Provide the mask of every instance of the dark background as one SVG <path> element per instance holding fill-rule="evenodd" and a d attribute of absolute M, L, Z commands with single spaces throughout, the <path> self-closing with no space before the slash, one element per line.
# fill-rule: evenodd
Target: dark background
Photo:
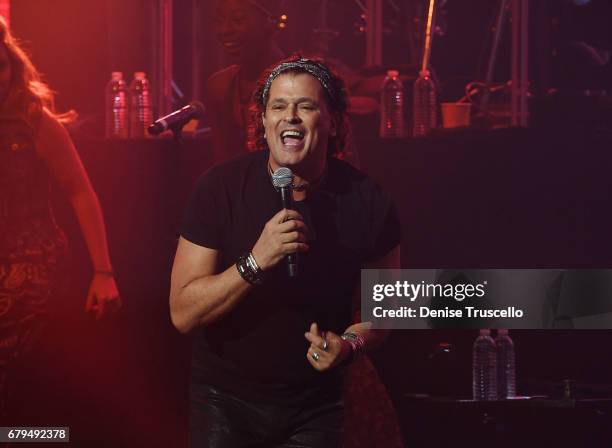
<path fill-rule="evenodd" d="M 76 109 L 81 116 L 72 132 L 105 212 L 111 252 L 125 306 L 120 317 L 101 323 L 91 321 L 82 311 L 91 269 L 82 239 L 68 205 L 57 195 L 58 216 L 72 243 L 71 276 L 55 306 L 55 319 L 47 333 L 49 350 L 40 354 L 49 364 L 31 366 L 30 372 L 41 389 L 54 384 L 48 407 L 69 403 L 54 415 L 55 423 L 69 422 L 78 440 L 121 440 L 134 446 L 185 445 L 190 337 L 179 335 L 170 324 L 168 312 L 169 271 L 176 240 L 176 227 L 193 180 L 212 163 L 207 139 L 190 141 L 181 151 L 169 141 L 133 141 L 111 142 L 100 139 L 105 87 L 112 71 L 121 69 L 129 80 L 133 71 L 142 70 L 153 75 L 155 1 L 18 0 L 11 3 L 11 24 L 15 34 L 24 40 L 33 60 L 57 93 L 57 110 Z M 424 141 L 381 142 L 368 130 L 377 128 L 371 117 L 357 143 L 363 167 L 391 193 L 403 218 L 403 267 L 525 268 L 548 267 L 612 268 L 610 197 L 610 122 L 584 119 L 576 129 L 563 129 L 565 123 L 576 124 L 576 116 L 546 103 L 534 130 L 439 134 Z M 578 381 L 578 392 L 590 396 L 605 396 L 612 377 L 609 345 L 612 339 L 609 331 L 555 331 L 512 331 L 517 349 L 517 374 L 519 393 L 561 396 L 563 378 Z M 399 409 L 405 392 L 470 396 L 470 357 L 474 331 L 397 331 L 373 358 Z M 531 75 L 535 91 L 564 88 L 573 93 L 585 84 L 603 88 L 611 68 L 582 65 L 583 70 L 561 70 L 574 56 L 561 50 L 577 35 L 610 49 L 610 31 L 598 21 L 611 18 L 609 3 L 594 1 L 581 9 L 565 2 L 542 1 L 532 10 L 533 34 L 544 33 L 551 40 L 532 49 Z M 467 81 L 481 79 L 494 1 L 449 1 L 432 54 L 443 99 L 458 99 Z M 211 30 L 211 6 L 209 1 L 176 0 L 174 11 L 174 78 L 188 100 L 196 96 L 205 77 L 231 62 L 220 53 Z M 362 70 L 365 40 L 354 28 L 360 17 L 352 1 L 331 1 L 330 24 L 341 32 L 332 53 L 357 70 Z M 403 8 L 386 20 L 384 67 L 407 66 L 419 60 L 404 32 L 414 13 L 423 10 L 420 2 L 394 2 Z M 316 20 L 317 1 L 288 1 L 289 27 L 279 38 L 286 49 L 307 48 Z M 509 79 L 509 45 L 505 37 L 495 80 Z M 453 343 L 453 355 L 429 358 L 441 341 Z M 191 70 L 196 61 L 201 71 Z"/>

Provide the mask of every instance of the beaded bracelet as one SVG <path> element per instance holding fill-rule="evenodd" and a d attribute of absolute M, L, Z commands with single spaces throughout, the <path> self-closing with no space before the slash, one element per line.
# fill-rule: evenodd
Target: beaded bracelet
<path fill-rule="evenodd" d="M 351 362 L 365 351 L 365 339 L 361 335 L 354 333 L 350 332 L 346 332 L 340 336 L 342 340 L 348 342 L 351 347 L 351 353 L 348 360 L 349 364 Z"/>
<path fill-rule="evenodd" d="M 251 252 L 247 252 L 239 257 L 236 263 L 236 267 L 239 273 L 244 280 L 251 284 L 259 285 L 263 283 L 264 277 L 264 273 L 258 265 L 256 261 Z"/>

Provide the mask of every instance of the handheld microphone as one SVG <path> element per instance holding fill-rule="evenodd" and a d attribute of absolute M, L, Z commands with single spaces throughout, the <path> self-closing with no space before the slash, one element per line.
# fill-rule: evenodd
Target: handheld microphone
<path fill-rule="evenodd" d="M 148 129 L 149 134 L 154 135 L 158 135 L 165 131 L 176 127 L 180 128 L 186 124 L 190 120 L 194 118 L 198 118 L 204 113 L 204 107 L 202 103 L 198 101 L 192 101 L 191 103 L 169 114 L 158 119 L 149 126 Z"/>
<path fill-rule="evenodd" d="M 272 182 L 274 186 L 280 194 L 282 208 L 288 209 L 292 209 L 293 204 L 292 195 L 292 191 L 293 175 L 290 169 L 285 167 L 279 167 L 272 175 Z M 287 255 L 286 259 L 287 263 L 287 271 L 289 277 L 297 277 L 298 273 L 298 253 L 292 253 Z"/>

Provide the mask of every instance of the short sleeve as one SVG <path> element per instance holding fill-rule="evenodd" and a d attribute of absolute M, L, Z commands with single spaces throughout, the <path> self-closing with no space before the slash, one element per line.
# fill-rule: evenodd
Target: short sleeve
<path fill-rule="evenodd" d="M 370 262 L 379 259 L 388 253 L 400 243 L 401 239 L 401 227 L 396 208 L 391 200 L 379 187 L 375 186 L 370 197 L 370 216 L 371 228 L 367 261 Z"/>
<path fill-rule="evenodd" d="M 220 178 L 213 171 L 205 174 L 199 178 L 187 206 L 182 224 L 180 228 L 180 235 L 189 241 L 200 246 L 218 250 L 222 247 L 224 225 L 228 207 L 224 198 L 224 194 L 223 185 Z"/>

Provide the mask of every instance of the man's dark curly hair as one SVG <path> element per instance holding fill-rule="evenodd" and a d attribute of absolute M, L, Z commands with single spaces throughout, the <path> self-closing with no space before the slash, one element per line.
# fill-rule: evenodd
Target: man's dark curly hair
<path fill-rule="evenodd" d="M 257 83 L 249 109 L 248 138 L 247 144 L 250 151 L 269 149 L 264 134 L 265 132 L 261 117 L 265 113 L 268 100 L 267 96 L 271 83 L 276 76 L 288 73 L 306 73 L 318 79 L 326 93 L 326 100 L 332 119 L 336 126 L 336 135 L 329 137 L 328 146 L 328 156 L 334 156 L 342 158 L 344 152 L 349 129 L 347 109 L 348 101 L 343 80 L 333 73 L 321 59 L 313 58 L 306 59 L 300 53 L 296 53 L 264 71 Z"/>

